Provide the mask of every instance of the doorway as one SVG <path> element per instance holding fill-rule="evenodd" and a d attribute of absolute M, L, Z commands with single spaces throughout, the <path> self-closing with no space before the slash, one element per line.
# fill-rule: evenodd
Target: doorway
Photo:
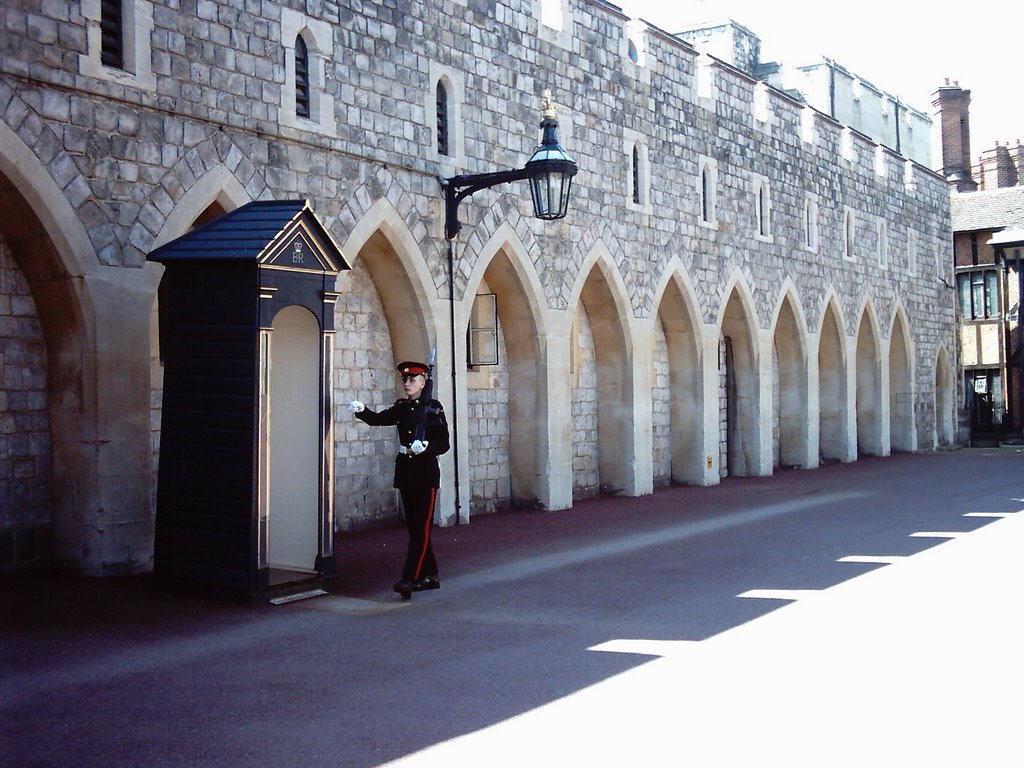
<path fill-rule="evenodd" d="M 269 413 L 269 494 L 270 498 L 268 548 L 271 584 L 288 577 L 290 572 L 314 573 L 318 551 L 319 487 L 320 448 L 318 444 L 319 424 L 320 328 L 314 315 L 303 306 L 287 306 L 276 314 L 272 326 Z"/>

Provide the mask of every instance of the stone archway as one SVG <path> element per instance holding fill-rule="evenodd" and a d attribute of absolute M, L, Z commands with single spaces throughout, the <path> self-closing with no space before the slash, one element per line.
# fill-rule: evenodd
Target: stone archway
<path fill-rule="evenodd" d="M 914 407 L 913 379 L 910 362 L 909 339 L 901 316 L 897 314 L 890 337 L 889 362 L 890 440 L 891 451 L 910 451 L 917 450 Z"/>
<path fill-rule="evenodd" d="M 852 453 L 849 443 L 847 425 L 848 403 L 847 369 L 845 348 L 840 322 L 835 309 L 830 302 L 826 307 L 819 331 L 818 364 L 819 411 L 819 453 L 822 461 L 849 461 Z"/>
<path fill-rule="evenodd" d="M 395 366 L 404 359 L 427 360 L 431 347 L 422 309 L 412 282 L 395 247 L 383 231 L 377 229 L 364 243 L 353 260 L 352 268 L 338 282 L 339 298 L 336 305 L 336 400 L 339 404 L 359 399 L 375 410 L 390 406 L 401 396 Z M 366 427 L 345 412 L 339 412 L 335 433 L 336 447 L 336 495 L 337 525 L 343 530 L 353 530 L 397 515 L 398 501 L 392 485 L 394 456 L 397 450 L 394 431 Z"/>
<path fill-rule="evenodd" d="M 935 447 L 953 445 L 957 443 L 954 421 L 954 411 L 955 391 L 948 358 L 945 349 L 940 349 L 936 360 L 934 385 L 935 431 Z"/>
<path fill-rule="evenodd" d="M 857 336 L 856 349 L 856 394 L 857 454 L 862 455 L 876 456 L 883 455 L 882 434 L 882 392 L 879 347 L 867 309 L 862 314 Z"/>
<path fill-rule="evenodd" d="M 584 498 L 602 493 L 623 493 L 632 486 L 626 458 L 632 455 L 631 430 L 631 411 L 627 391 L 631 376 L 622 316 L 600 262 L 592 268 L 583 285 L 576 308 L 570 345 L 573 357 L 571 368 L 572 394 L 573 498 Z"/>
<path fill-rule="evenodd" d="M 773 341 L 773 420 L 778 427 L 773 440 L 773 466 L 809 466 L 807 447 L 809 438 L 808 383 L 807 362 L 803 338 L 791 298 L 787 295 L 784 299 L 778 314 Z"/>
<path fill-rule="evenodd" d="M 671 482 L 687 482 L 702 483 L 704 479 L 703 375 L 700 352 L 700 332 L 694 321 L 696 315 L 677 279 L 671 279 L 667 285 L 654 320 L 655 379 L 652 391 L 652 414 L 655 478 L 655 485 Z"/>
<path fill-rule="evenodd" d="M 726 457 L 722 469 L 732 476 L 755 476 L 760 474 L 761 452 L 760 402 L 759 383 L 753 317 L 738 289 L 734 288 L 730 293 L 723 313 L 720 327 L 725 346 L 725 366 L 724 397 Z"/>
<path fill-rule="evenodd" d="M 467 377 L 468 393 L 470 492 L 472 512 L 490 511 L 505 506 L 533 508 L 539 504 L 542 496 L 541 481 L 542 432 L 541 425 L 546 397 L 544 376 L 541 367 L 540 331 L 529 294 L 506 248 L 500 248 L 488 262 L 476 294 L 494 293 L 497 312 L 496 338 L 498 346 L 497 365 L 472 368 Z"/>

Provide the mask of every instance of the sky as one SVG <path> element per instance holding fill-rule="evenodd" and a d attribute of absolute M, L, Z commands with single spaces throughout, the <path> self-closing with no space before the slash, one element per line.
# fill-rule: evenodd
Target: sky
<path fill-rule="evenodd" d="M 671 33 L 703 21 L 735 20 L 761 38 L 761 61 L 777 61 L 789 68 L 820 61 L 824 55 L 889 94 L 934 118 L 931 97 L 947 80 L 971 92 L 970 118 L 972 160 L 997 144 L 1024 142 L 1024 88 L 1021 84 L 1024 61 L 1019 35 L 1024 26 L 1024 4 L 1016 0 L 976 0 L 960 5 L 864 0 L 853 3 L 808 2 L 804 0 L 770 3 L 763 0 L 609 0 L 632 18 L 641 18 Z M 964 20 L 951 22 L 948 9 L 963 8 Z"/>

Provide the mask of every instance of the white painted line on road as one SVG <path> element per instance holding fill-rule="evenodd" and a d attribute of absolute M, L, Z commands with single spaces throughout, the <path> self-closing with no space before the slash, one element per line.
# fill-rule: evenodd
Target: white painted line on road
<path fill-rule="evenodd" d="M 970 531 L 923 531 L 910 534 L 910 537 L 924 538 L 955 539 L 970 533 Z"/>
<path fill-rule="evenodd" d="M 736 596 L 742 598 L 767 599 L 797 601 L 822 594 L 820 590 L 800 589 L 752 589 Z"/>
<path fill-rule="evenodd" d="M 862 555 L 850 555 L 837 560 L 837 562 L 862 563 L 873 564 L 892 564 L 906 559 L 906 556 L 898 555 L 884 556 Z"/>
<path fill-rule="evenodd" d="M 1019 514 L 1018 512 L 1005 513 L 991 512 L 970 512 L 964 514 L 964 517 L 991 518 L 1007 518 Z"/>

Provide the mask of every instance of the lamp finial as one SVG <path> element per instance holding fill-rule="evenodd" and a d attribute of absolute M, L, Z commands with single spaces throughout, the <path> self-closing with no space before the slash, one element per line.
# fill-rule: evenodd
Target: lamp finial
<path fill-rule="evenodd" d="M 556 105 L 552 98 L 552 95 L 550 89 L 543 90 L 542 109 L 543 119 L 557 119 Z"/>

